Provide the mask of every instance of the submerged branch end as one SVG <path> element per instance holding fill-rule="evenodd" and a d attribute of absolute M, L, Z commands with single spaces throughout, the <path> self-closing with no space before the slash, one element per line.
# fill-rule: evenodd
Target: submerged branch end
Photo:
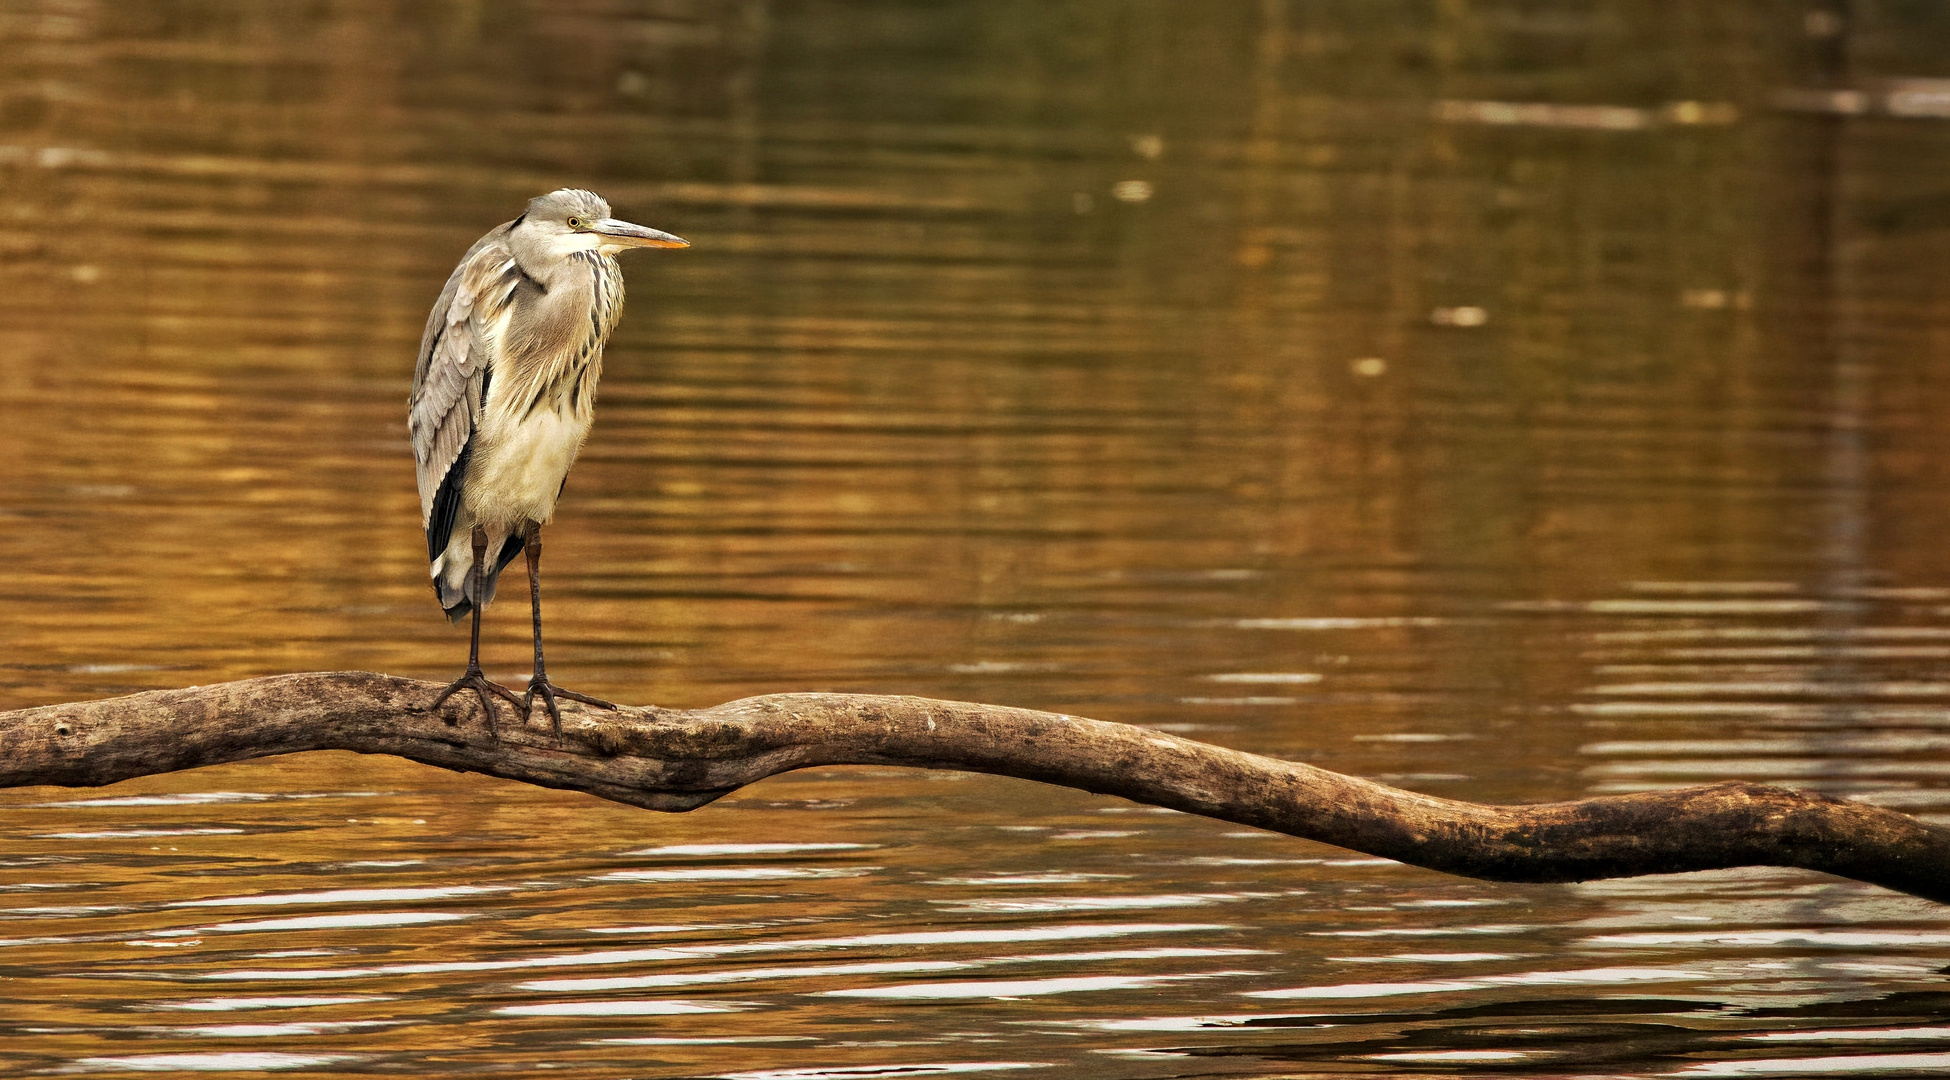
<path fill-rule="evenodd" d="M 0 786 L 98 786 L 147 775 L 314 749 L 389 754 L 431 765 L 570 790 L 659 811 L 689 811 L 765 777 L 809 766 L 867 764 L 983 772 L 1061 785 L 1280 832 L 1458 875 L 1512 882 L 1562 882 L 1758 865 L 1804 867 L 1950 903 L 1950 831 L 1886 809 L 1773 786 L 1741 783 L 1533 805 L 1488 805 L 1428 796 L 1297 763 L 1235 751 L 1142 728 L 1018 708 L 900 696 L 817 693 L 767 695 L 696 710 L 623 707 L 612 712 L 565 703 L 559 740 L 546 721 L 502 722 L 492 737 L 473 695 L 455 695 L 436 712 L 427 709 L 439 686 L 363 671 L 286 675 L 0 713 Z"/>

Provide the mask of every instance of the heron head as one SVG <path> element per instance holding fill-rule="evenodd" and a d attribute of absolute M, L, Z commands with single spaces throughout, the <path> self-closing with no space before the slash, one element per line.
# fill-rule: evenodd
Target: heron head
<path fill-rule="evenodd" d="M 609 256 L 637 247 L 688 248 L 688 242 L 674 235 L 613 218 L 609 204 L 599 196 L 586 190 L 565 188 L 532 199 L 514 227 L 518 247 L 541 250 L 558 259 L 575 252 L 593 250 Z"/>

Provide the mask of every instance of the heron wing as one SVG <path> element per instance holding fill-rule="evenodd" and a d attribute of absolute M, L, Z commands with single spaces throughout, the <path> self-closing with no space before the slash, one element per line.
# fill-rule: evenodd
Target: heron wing
<path fill-rule="evenodd" d="M 445 548 L 459 507 L 470 446 L 486 394 L 497 343 L 493 330 L 520 279 L 505 238 L 510 225 L 502 225 L 479 240 L 455 268 L 429 316 L 421 344 L 409 406 L 409 432 L 415 453 L 417 478 L 431 559 Z"/>

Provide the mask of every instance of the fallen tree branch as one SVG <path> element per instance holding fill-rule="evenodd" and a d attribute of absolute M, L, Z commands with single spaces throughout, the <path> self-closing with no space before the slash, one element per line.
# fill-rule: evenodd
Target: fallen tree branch
<path fill-rule="evenodd" d="M 752 698 L 699 710 L 566 708 L 560 740 L 543 720 L 523 725 L 503 716 L 498 740 L 489 734 L 473 695 L 455 695 L 438 714 L 424 710 L 440 687 L 369 672 L 294 674 L 0 713 L 0 787 L 104 785 L 135 777 L 293 752 L 331 749 L 396 755 L 422 763 L 587 793 L 656 811 L 688 811 L 770 775 L 810 766 L 868 764 L 976 771 L 1067 786 L 1294 835 L 1453 874 L 1500 881 L 1555 882 L 1760 865 L 1816 870 L 1950 902 L 1950 832 L 1890 810 L 1777 787 L 1740 783 L 1537 805 L 1485 805 L 1418 794 L 1296 763 L 1234 751 L 1137 727 L 1015 708 L 909 697 L 842 694 L 783 694 Z"/>

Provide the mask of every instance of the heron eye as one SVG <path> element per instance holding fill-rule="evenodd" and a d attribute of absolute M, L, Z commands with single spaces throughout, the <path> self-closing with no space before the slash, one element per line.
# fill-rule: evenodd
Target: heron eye
<path fill-rule="evenodd" d="M 584 219 L 580 217 L 570 217 L 567 221 L 567 225 L 573 229 L 579 229 L 583 227 L 585 223 Z"/>

